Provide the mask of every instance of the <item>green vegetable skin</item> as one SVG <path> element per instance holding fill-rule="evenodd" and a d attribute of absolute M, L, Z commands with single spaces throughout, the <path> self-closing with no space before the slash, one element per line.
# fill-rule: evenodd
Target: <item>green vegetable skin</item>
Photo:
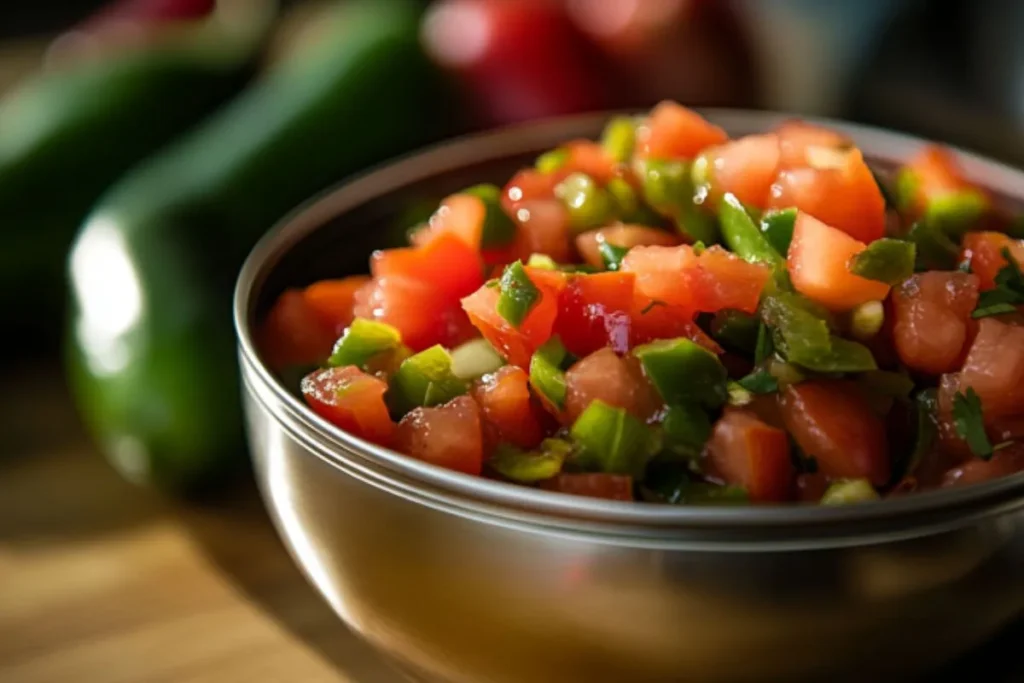
<path fill-rule="evenodd" d="M 763 263 L 773 267 L 784 267 L 785 261 L 768 239 L 759 229 L 744 207 L 734 195 L 727 193 L 721 200 L 719 208 L 719 217 L 722 239 L 725 245 L 739 257 L 751 263 Z"/>
<path fill-rule="evenodd" d="M 865 249 L 853 257 L 849 269 L 855 275 L 893 285 L 897 284 L 913 274 L 916 260 L 916 248 L 914 243 L 899 239 L 883 238 L 874 241 Z"/>
<path fill-rule="evenodd" d="M 240 263 L 256 239 L 277 219 L 307 197 L 352 172 L 440 136 L 446 90 L 419 47 L 417 5 L 399 0 L 359 0 L 340 5 L 317 26 L 322 40 L 291 57 L 206 124 L 118 184 L 99 205 L 78 236 L 70 260 L 73 306 L 68 347 L 71 380 L 81 412 L 114 463 L 131 479 L 186 493 L 210 487 L 245 461 L 231 314 L 231 293 Z"/>
<path fill-rule="evenodd" d="M 57 341 L 66 296 L 64 271 L 67 252 L 77 229 L 101 194 L 133 165 L 195 123 L 237 91 L 246 81 L 273 15 L 271 3 L 253 3 L 254 12 L 230 33 L 222 20 L 212 18 L 162 42 L 72 64 L 64 64 L 34 76 L 0 100 L 0 224 L 3 228 L 4 246 L 0 251 L 0 307 L 4 312 L 4 328 L 7 339 L 37 347 Z"/>
<path fill-rule="evenodd" d="M 725 368 L 714 354 L 688 339 L 680 338 L 652 342 L 634 349 L 634 353 L 640 360 L 647 375 L 665 401 L 671 405 L 695 402 L 714 408 L 721 406 L 727 399 L 727 373 Z"/>
<path fill-rule="evenodd" d="M 788 254 L 788 250 L 792 239 L 797 211 L 793 208 L 781 210 L 770 210 L 762 216 L 760 228 L 766 238 L 776 251 L 784 257 Z"/>
<path fill-rule="evenodd" d="M 438 344 L 404 360 L 391 380 L 391 390 L 389 397 L 399 414 L 403 414 L 416 407 L 430 407 L 442 404 L 465 393 L 468 389 L 468 384 L 454 374 L 451 354 Z"/>
<path fill-rule="evenodd" d="M 361 319 L 355 319 L 338 341 L 328 361 L 328 365 L 338 367 L 354 365 L 364 369 L 367 362 L 377 354 L 398 348 L 401 344 L 401 335 L 394 327 L 379 322 Z"/>

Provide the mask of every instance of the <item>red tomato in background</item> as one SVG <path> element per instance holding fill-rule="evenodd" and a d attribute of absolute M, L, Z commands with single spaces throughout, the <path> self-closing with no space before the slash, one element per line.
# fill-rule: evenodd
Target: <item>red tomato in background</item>
<path fill-rule="evenodd" d="M 491 126 L 583 111 L 603 109 L 610 103 L 598 55 L 569 18 L 560 4 L 544 0 L 440 0 L 429 7 L 423 23 L 423 37 L 428 53 L 442 66 L 454 72 L 481 124 Z"/>
<path fill-rule="evenodd" d="M 597 268 L 604 268 L 604 261 L 600 252 L 600 245 L 604 243 L 629 249 L 635 246 L 674 246 L 679 244 L 681 240 L 678 235 L 656 228 L 639 225 L 617 224 L 582 233 L 575 238 L 576 248 L 584 262 Z"/>
<path fill-rule="evenodd" d="M 292 366 L 302 366 L 322 363 L 330 353 L 337 337 L 333 325 L 327 323 L 305 297 L 303 290 L 289 289 L 281 294 L 263 321 L 257 334 L 257 344 L 267 363 L 273 370 L 280 371 Z"/>
<path fill-rule="evenodd" d="M 717 201 L 724 193 L 732 193 L 745 205 L 762 208 L 768 205 L 770 189 L 778 174 L 780 154 L 779 139 L 773 132 L 746 136 L 712 148 L 704 153 L 708 161 L 709 191 L 712 200 Z"/>

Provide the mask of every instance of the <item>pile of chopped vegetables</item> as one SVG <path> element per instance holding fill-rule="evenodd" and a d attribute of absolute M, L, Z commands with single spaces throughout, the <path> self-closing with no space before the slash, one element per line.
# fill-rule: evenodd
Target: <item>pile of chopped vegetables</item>
<path fill-rule="evenodd" d="M 665 101 L 644 117 L 610 120 L 599 142 L 575 140 L 544 154 L 501 188 L 484 183 L 447 197 L 428 221 L 412 230 L 409 247 L 374 252 L 368 276 L 346 277 L 284 292 L 262 323 L 259 346 L 268 365 L 282 373 L 314 367 L 301 381 L 301 393 L 315 413 L 353 435 L 441 467 L 548 490 L 604 498 L 677 504 L 806 502 L 849 503 L 937 487 L 974 483 L 1024 470 L 1024 291 L 1022 225 L 964 176 L 949 151 L 927 146 L 888 182 L 873 173 L 852 140 L 838 132 L 793 120 L 770 132 L 735 139 L 687 108 Z"/>

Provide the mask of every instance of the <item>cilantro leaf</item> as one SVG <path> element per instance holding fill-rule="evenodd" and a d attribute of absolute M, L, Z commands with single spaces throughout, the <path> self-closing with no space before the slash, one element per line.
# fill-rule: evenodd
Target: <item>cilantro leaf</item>
<path fill-rule="evenodd" d="M 748 391 L 754 394 L 767 394 L 777 392 L 780 387 L 776 378 L 764 369 L 759 369 L 738 380 L 738 384 Z"/>
<path fill-rule="evenodd" d="M 968 388 L 966 392 L 957 392 L 954 397 L 953 408 L 954 428 L 959 437 L 966 441 L 972 452 L 977 456 L 985 460 L 989 459 L 993 453 L 993 447 L 985 431 L 981 401 L 973 388 Z"/>
<path fill-rule="evenodd" d="M 608 271 L 619 271 L 621 262 L 630 249 L 605 242 L 601 242 L 598 248 L 605 266 Z"/>
<path fill-rule="evenodd" d="M 1008 264 L 1001 268 L 995 278 L 996 288 L 981 292 L 976 308 L 972 314 L 974 319 L 1014 312 L 1017 305 L 1024 305 L 1024 276 L 1021 272 L 1019 264 L 1007 248 L 1003 248 L 1001 253 Z"/>

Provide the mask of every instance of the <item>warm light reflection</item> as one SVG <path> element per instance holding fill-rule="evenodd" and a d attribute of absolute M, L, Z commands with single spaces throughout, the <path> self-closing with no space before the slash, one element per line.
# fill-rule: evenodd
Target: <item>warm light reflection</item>
<path fill-rule="evenodd" d="M 142 293 L 138 275 L 127 254 L 123 238 L 108 218 L 101 216 L 92 220 L 70 253 L 73 291 L 80 314 L 76 332 L 92 372 L 100 375 L 116 373 L 125 367 L 130 359 L 125 337 L 139 321 L 142 313 Z"/>

